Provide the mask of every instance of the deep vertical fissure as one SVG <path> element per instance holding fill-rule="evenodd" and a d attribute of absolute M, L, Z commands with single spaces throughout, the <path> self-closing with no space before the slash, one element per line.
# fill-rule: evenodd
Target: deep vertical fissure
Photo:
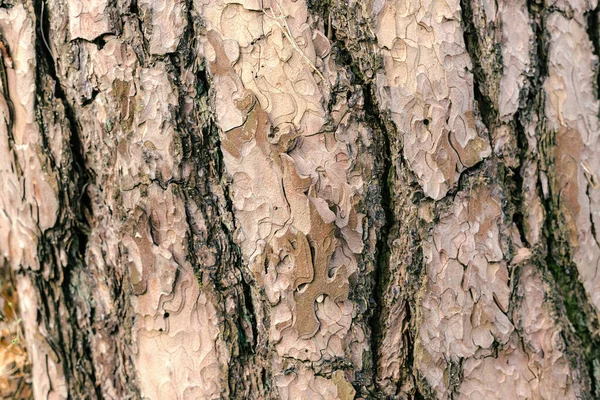
<path fill-rule="evenodd" d="M 482 84 L 492 77 L 487 76 L 481 63 L 482 57 L 486 57 L 480 48 L 480 38 L 477 29 L 473 20 L 474 16 L 471 0 L 460 0 L 461 17 L 461 21 L 463 29 L 463 38 L 466 50 L 473 65 L 473 86 L 475 103 L 481 119 L 488 131 L 488 137 L 490 141 L 490 146 L 493 152 L 494 147 L 491 140 L 492 132 L 497 123 L 498 117 L 498 113 L 492 100 Z M 500 51 L 500 46 L 495 46 L 493 53 L 494 60 L 501 73 L 502 63 Z M 494 25 L 490 24 L 491 28 Z"/>
<path fill-rule="evenodd" d="M 559 207 L 559 200 L 554 196 L 561 196 L 550 189 L 548 197 L 544 202 L 547 215 L 544 227 L 544 233 L 546 237 L 546 253 L 545 264 L 552 276 L 560 299 L 557 303 L 558 309 L 566 318 L 570 326 L 566 328 L 565 341 L 573 345 L 574 349 L 581 348 L 581 354 L 576 350 L 571 352 L 571 361 L 579 367 L 579 358 L 584 363 L 583 382 L 589 384 L 590 390 L 596 396 L 600 396 L 599 388 L 595 378 L 599 366 L 595 365 L 600 359 L 600 339 L 596 332 L 600 332 L 600 327 L 596 312 L 589 300 L 584 287 L 579 278 L 579 274 L 576 266 L 572 260 L 572 253 L 562 227 L 563 220 Z"/>
<path fill-rule="evenodd" d="M 264 340 L 259 339 L 269 331 L 261 329 L 260 310 L 255 309 L 252 286 L 253 282 L 242 258 L 241 251 L 234 238 L 235 228 L 235 218 L 229 182 L 225 168 L 218 128 L 212 111 L 202 109 L 200 99 L 209 97 L 211 92 L 211 81 L 203 59 L 190 59 L 190 66 L 195 77 L 194 109 L 197 116 L 195 126 L 183 126 L 192 143 L 191 162 L 196 165 L 197 182 L 195 190 L 189 191 L 186 201 L 194 201 L 209 220 L 207 226 L 208 245 L 216 249 L 217 267 L 209 272 L 218 296 L 223 301 L 227 298 L 233 298 L 237 303 L 237 311 L 235 315 L 224 315 L 225 323 L 224 340 L 231 341 L 231 359 L 227 365 L 229 393 L 233 398 L 245 398 L 249 396 L 265 396 L 270 387 L 270 371 L 267 360 L 268 355 Z M 198 28 L 199 20 L 194 20 L 192 13 L 193 5 L 190 0 L 187 7 L 188 28 L 179 46 L 185 52 L 201 48 L 197 37 L 202 28 Z M 184 94 L 180 92 L 180 119 L 186 118 L 183 111 Z M 202 275 L 202 266 L 196 261 L 194 267 L 200 280 Z M 252 393 L 251 388 L 264 391 L 264 393 Z M 214 185 L 218 185 L 220 190 L 214 190 Z M 201 174 L 197 173 L 202 169 L 206 172 Z M 190 245 L 190 252 L 195 249 Z"/>
<path fill-rule="evenodd" d="M 330 10 L 333 14 L 329 27 L 330 37 L 339 51 L 340 64 L 349 69 L 354 84 L 360 87 L 363 94 L 365 121 L 374 132 L 375 145 L 371 150 L 375 156 L 375 167 L 373 171 L 373 179 L 366 194 L 369 222 L 377 229 L 368 318 L 367 322 L 371 330 L 372 376 L 375 384 L 373 396 L 386 397 L 380 390 L 395 390 L 396 396 L 408 396 L 418 399 L 424 398 L 427 385 L 421 378 L 415 364 L 416 341 L 418 334 L 418 294 L 424 271 L 421 247 L 422 229 L 417 214 L 417 206 L 423 198 L 423 193 L 409 169 L 402 151 L 402 138 L 388 112 L 380 107 L 377 96 L 376 74 L 383 66 L 383 56 L 373 49 L 377 39 L 373 33 L 373 21 L 362 16 L 356 6 L 334 6 Z M 393 329 L 402 329 L 402 339 L 393 345 L 400 346 L 399 377 L 384 376 L 384 370 L 380 368 L 380 357 L 385 356 L 386 346 Z M 389 325 L 394 318 L 401 318 L 402 322 L 396 328 Z M 399 309 L 390 309 L 398 303 Z M 396 385 L 385 389 L 383 385 Z M 393 292 L 393 299 L 388 298 Z"/>
<path fill-rule="evenodd" d="M 556 10 L 547 11 L 544 4 L 533 0 L 529 0 L 526 5 L 534 21 L 535 45 L 533 52 L 536 61 L 534 74 L 530 80 L 531 86 L 528 103 L 534 106 L 528 108 L 528 112 L 535 113 L 540 117 L 536 129 L 537 135 L 540 139 L 540 171 L 549 178 L 548 193 L 542 196 L 546 217 L 544 221 L 543 233 L 545 238 L 545 256 L 538 266 L 548 271 L 551 275 L 556 292 L 559 296 L 555 302 L 557 309 L 568 325 L 563 329 L 564 341 L 573 347 L 569 354 L 571 362 L 579 373 L 582 383 L 589 388 L 591 395 L 600 397 L 599 384 L 595 380 L 596 364 L 600 358 L 600 338 L 597 333 L 600 329 L 596 311 L 588 298 L 573 259 L 573 251 L 570 245 L 560 202 L 561 193 L 556 188 L 556 176 L 554 162 L 556 142 L 555 133 L 548 128 L 543 117 L 545 112 L 544 82 L 549 73 L 548 39 L 546 25 L 549 12 L 560 12 Z M 588 17 L 588 32 L 596 53 L 598 49 L 597 36 L 597 13 L 594 9 Z M 543 194 L 544 183 L 540 174 L 538 182 L 538 192 Z"/>
<path fill-rule="evenodd" d="M 86 167 L 84 148 L 80 138 L 78 124 L 75 111 L 68 100 L 56 72 L 54 59 L 48 47 L 50 21 L 44 0 L 38 0 L 33 3 L 38 16 L 36 27 L 36 52 L 38 56 L 36 67 L 36 85 L 38 106 L 47 106 L 45 98 L 48 96 L 41 76 L 49 77 L 53 84 L 51 95 L 62 104 L 69 131 L 70 157 L 71 164 L 57 171 L 62 177 L 57 195 L 61 206 L 56 225 L 41 235 L 38 251 L 43 268 L 52 270 L 49 281 L 38 274 L 34 274 L 39 298 L 52 295 L 51 303 L 47 307 L 58 308 L 52 313 L 46 312 L 42 317 L 46 322 L 50 337 L 49 342 L 56 341 L 61 358 L 65 362 L 63 369 L 65 378 L 70 389 L 69 396 L 78 395 L 102 399 L 103 395 L 96 381 L 96 369 L 93 361 L 89 335 L 93 319 L 94 307 L 89 298 L 81 297 L 80 293 L 86 293 L 87 289 L 80 287 L 85 281 L 87 270 L 85 256 L 90 228 L 86 215 L 92 216 L 91 201 L 85 188 L 94 181 L 93 175 Z M 83 326 L 79 326 L 76 313 L 83 302 L 88 302 L 90 313 Z M 55 256 L 54 248 L 64 244 L 68 263 L 61 267 L 61 263 Z M 67 321 L 72 328 L 64 327 L 60 317 L 62 307 L 68 312 Z M 45 138 L 43 116 L 38 111 L 37 115 L 41 136 Z M 56 317 L 52 324 L 48 321 L 51 313 Z"/>
<path fill-rule="evenodd" d="M 598 3 L 595 8 L 591 10 L 587 13 L 587 24 L 586 29 L 590 40 L 593 46 L 594 52 L 596 56 L 595 73 L 595 86 L 596 98 L 600 100 L 600 60 L 597 58 L 600 57 L 600 29 L 599 20 L 600 6 Z M 600 107 L 598 110 L 598 114 L 600 117 Z"/>
<path fill-rule="evenodd" d="M 332 40 L 337 46 L 340 62 L 349 69 L 356 84 L 361 88 L 364 102 L 363 106 L 365 121 L 375 132 L 375 145 L 372 152 L 376 153 L 373 185 L 369 186 L 366 197 L 368 202 L 373 203 L 368 209 L 370 223 L 378 227 L 374 258 L 374 267 L 368 317 L 367 321 L 371 331 L 370 343 L 372 362 L 372 374 L 374 383 L 378 376 L 379 353 L 383 339 L 386 314 L 385 305 L 386 287 L 390 284 L 392 271 L 390 266 L 392 251 L 389 242 L 399 234 L 399 222 L 395 212 L 397 205 L 396 197 L 401 196 L 406 203 L 414 200 L 405 198 L 405 194 L 395 193 L 395 183 L 398 179 L 394 162 L 395 156 L 402 165 L 401 154 L 396 154 L 392 140 L 400 141 L 393 137 L 393 124 L 380 108 L 375 97 L 375 85 L 371 78 L 365 76 L 358 54 L 354 54 L 348 49 L 345 37 L 333 24 L 330 28 Z M 403 289 L 398 301 L 404 302 L 403 326 L 412 328 L 406 328 L 402 343 L 406 357 L 399 382 L 395 382 L 397 392 L 401 393 L 403 387 L 412 387 L 411 395 L 417 399 L 424 398 L 418 385 L 408 384 L 405 380 L 415 380 L 417 376 L 414 366 L 414 348 L 415 344 L 413 320 L 414 293 L 409 289 Z M 411 275 L 408 281 L 419 275 L 420 268 L 409 265 L 407 273 Z M 412 254 L 412 264 L 420 266 L 419 254 Z M 414 249 L 418 248 L 419 239 L 417 234 L 414 238 Z M 404 231 L 413 232 L 416 227 L 411 227 Z M 382 395 L 376 390 L 374 396 Z"/>
<path fill-rule="evenodd" d="M 391 228 L 395 223 L 395 218 L 393 210 L 393 191 L 391 187 L 394 179 L 391 158 L 391 148 L 388 133 L 378 117 L 379 110 L 372 97 L 371 88 L 362 81 L 366 116 L 370 125 L 377 123 L 381 142 L 380 147 L 383 152 L 380 162 L 382 162 L 380 183 L 381 187 L 381 196 L 380 203 L 383 214 L 383 222 L 377 240 L 375 257 L 376 261 L 376 267 L 374 273 L 372 295 L 375 302 L 375 306 L 369 319 L 372 334 L 371 345 L 374 365 L 373 372 L 374 378 L 377 374 L 378 350 L 382 335 L 381 319 L 382 309 L 382 296 L 384 295 L 385 273 L 389 271 L 389 267 L 391 251 L 389 243 L 389 236 Z M 410 314 L 406 314 L 408 319 Z"/>

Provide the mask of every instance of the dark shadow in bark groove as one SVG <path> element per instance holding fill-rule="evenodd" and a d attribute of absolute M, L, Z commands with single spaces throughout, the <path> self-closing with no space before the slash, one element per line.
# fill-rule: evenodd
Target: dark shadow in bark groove
<path fill-rule="evenodd" d="M 600 326 L 596 312 L 580 280 L 578 271 L 572 260 L 572 251 L 568 243 L 567 232 L 560 208 L 560 191 L 556 191 L 556 184 L 551 184 L 548 195 L 542 198 L 546 215 L 544 227 L 545 245 L 545 260 L 537 266 L 550 272 L 553 278 L 551 284 L 555 289 L 557 295 L 554 302 L 560 315 L 564 317 L 568 325 L 563 331 L 565 343 L 572 345 L 568 354 L 572 364 L 580 373 L 583 386 L 588 388 L 590 395 L 600 398 L 600 386 L 596 380 L 598 365 L 600 358 Z M 544 116 L 544 106 L 543 83 L 548 74 L 548 42 L 545 22 L 549 11 L 544 9 L 545 4 L 530 0 L 527 3 L 529 11 L 535 21 L 536 47 L 534 51 L 538 61 L 529 97 L 535 99 L 532 103 L 538 106 L 531 111 Z M 540 143 L 541 162 L 540 169 L 547 174 L 551 182 L 555 181 L 554 154 L 555 143 L 554 138 L 555 133 L 548 130 L 543 119 L 541 119 L 536 130 Z M 597 36 L 597 8 L 588 17 L 588 32 L 597 53 L 598 42 L 593 32 L 594 28 Z M 542 181 L 538 181 L 538 190 L 541 194 Z"/>
<path fill-rule="evenodd" d="M 192 13 L 193 5 L 190 0 L 187 4 L 187 26 L 176 53 L 169 57 L 174 67 L 174 83 L 179 89 L 177 120 L 178 129 L 181 133 L 184 152 L 184 163 L 191 163 L 194 177 L 187 180 L 185 194 L 186 206 L 190 203 L 195 203 L 207 220 L 207 238 L 200 238 L 194 233 L 190 216 L 186 209 L 186 214 L 190 228 L 188 240 L 190 260 L 201 285 L 202 273 L 208 270 L 194 254 L 197 247 L 205 240 L 208 247 L 215 249 L 215 267 L 209 267 L 210 284 L 214 285 L 215 293 L 221 303 L 220 312 L 224 320 L 224 340 L 230 345 L 231 357 L 228 366 L 229 397 L 234 398 L 262 398 L 270 394 L 271 384 L 267 343 L 258 339 L 268 334 L 268 326 L 261 331 L 257 326 L 266 324 L 258 318 L 265 313 L 255 309 L 254 301 L 260 294 L 253 295 L 251 278 L 243 262 L 241 252 L 234 239 L 235 223 L 232 202 L 221 149 L 218 129 L 211 111 L 201 109 L 201 99 L 210 97 L 210 81 L 204 60 L 197 59 L 198 36 L 203 31 L 202 22 L 194 19 Z M 184 83 L 180 78 L 184 69 L 191 70 L 195 77 L 193 112 L 189 114 L 185 112 L 188 93 L 182 89 Z M 233 299 L 237 306 L 235 315 L 227 314 L 224 309 L 226 299 Z"/>
<path fill-rule="evenodd" d="M 38 310 L 38 318 L 44 320 L 48 335 L 46 339 L 54 351 L 58 352 L 70 396 L 76 395 L 88 398 L 104 398 L 96 379 L 96 372 L 90 344 L 94 311 L 85 257 L 90 229 L 86 216 L 92 214 L 91 200 L 86 192 L 86 186 L 94 181 L 92 174 L 86 168 L 84 149 L 80 139 L 77 119 L 57 76 L 53 57 L 44 40 L 49 37 L 49 24 L 48 13 L 41 12 L 45 6 L 42 0 L 34 2 L 36 13 L 41 16 L 36 25 L 36 51 L 38 55 L 36 74 L 37 108 L 43 106 L 55 110 L 54 105 L 45 103 L 48 97 L 56 99 L 63 106 L 65 119 L 64 124 L 68 128 L 70 148 L 68 149 L 71 163 L 57 171 L 60 177 L 58 199 L 61 206 L 55 226 L 42 234 L 38 247 L 39 257 L 42 271 L 49 270 L 49 280 L 39 273 L 30 273 L 37 289 L 38 301 L 45 306 Z M 57 249 L 62 246 L 66 250 L 68 264 L 64 267 L 56 257 Z M 43 118 L 39 111 L 37 116 L 41 134 L 45 139 Z M 77 314 L 78 310 L 85 313 L 87 318 L 78 318 Z M 50 86 L 44 84 L 41 77 L 49 77 Z M 79 321 L 84 321 L 84 326 L 79 326 Z M 54 314 L 54 322 L 48 320 Z M 66 319 L 61 319 L 62 314 L 66 314 Z"/>
<path fill-rule="evenodd" d="M 390 186 L 393 170 L 391 162 L 391 152 L 388 134 L 381 120 L 380 111 L 372 95 L 372 88 L 363 75 L 360 69 L 354 62 L 351 54 L 343 45 L 343 40 L 337 38 L 336 29 L 332 27 L 332 42 L 338 45 L 339 61 L 350 69 L 357 84 L 361 87 L 364 101 L 365 119 L 369 126 L 377 132 L 376 138 L 380 152 L 377 160 L 380 164 L 381 176 L 377 177 L 381 188 L 371 197 L 378 210 L 380 215 L 368 215 L 373 224 L 380 220 L 381 224 L 378 230 L 373 277 L 372 295 L 369 302 L 368 322 L 371 332 L 371 352 L 373 381 L 376 377 L 378 361 L 377 354 L 377 349 L 382 337 L 380 322 L 379 318 L 382 313 L 381 306 L 382 286 L 385 272 L 388 268 L 390 253 L 388 238 L 390 228 L 394 222 L 392 207 L 393 203 Z"/>
<path fill-rule="evenodd" d="M 560 210 L 560 193 L 556 194 L 551 184 L 548 197 L 543 200 L 547 215 L 544 227 L 544 233 L 546 240 L 546 250 L 545 266 L 552 276 L 552 284 L 558 295 L 554 302 L 560 314 L 565 317 L 568 325 L 563 331 L 565 342 L 571 346 L 571 350 L 568 354 L 573 365 L 580 371 L 582 383 L 595 398 L 600 398 L 600 386 L 597 380 L 600 357 L 600 326 L 595 308 L 590 302 L 584 287 L 579 278 L 579 274 L 576 266 L 572 260 L 572 252 L 568 242 L 566 229 L 562 214 Z M 552 171 L 554 171 L 552 162 L 554 142 L 546 150 L 544 155 L 548 164 L 548 176 L 553 180 Z"/>
<path fill-rule="evenodd" d="M 589 37 L 594 49 L 594 53 L 598 59 L 600 56 L 600 27 L 599 23 L 600 3 L 595 8 L 587 13 L 587 25 L 586 29 Z M 595 68 L 595 76 L 596 74 L 595 86 L 596 98 L 600 100 L 600 63 L 597 58 Z M 600 117 L 600 108 L 597 113 Z"/>
<path fill-rule="evenodd" d="M 374 384 L 378 375 L 378 354 L 383 338 L 383 325 L 385 321 L 385 301 L 386 289 L 391 279 L 391 252 L 390 243 L 399 235 L 399 224 L 402 223 L 395 214 L 396 197 L 402 195 L 394 192 L 394 185 L 398 178 L 392 157 L 397 156 L 399 164 L 404 165 L 402 154 L 395 154 L 393 147 L 400 147 L 398 143 L 392 144 L 392 140 L 400 140 L 389 118 L 380 108 L 375 97 L 376 88 L 372 80 L 364 74 L 360 59 L 361 55 L 352 53 L 347 46 L 347 40 L 353 40 L 343 34 L 333 25 L 328 25 L 331 42 L 336 45 L 338 63 L 352 71 L 353 83 L 361 88 L 364 102 L 363 106 L 365 122 L 374 131 L 376 162 L 374 173 L 377 184 L 369 186 L 367 194 L 367 213 L 370 223 L 377 226 L 377 238 L 374 257 L 373 283 L 368 312 L 368 322 L 371 332 L 372 379 Z M 402 346 L 406 355 L 402 369 L 404 379 L 412 380 L 412 393 L 406 393 L 416 399 L 425 398 L 414 381 L 417 377 L 417 373 L 414 369 L 414 326 L 405 330 Z M 413 297 L 416 291 L 402 290 L 405 307 L 404 326 L 411 326 L 413 322 L 412 311 L 415 301 Z M 406 278 L 414 283 L 420 281 L 421 265 L 420 254 L 412 254 L 413 261 L 407 272 L 410 276 Z M 312 3 L 313 12 L 319 11 L 319 15 L 330 15 L 330 4 L 325 1 Z M 410 199 L 406 197 L 405 202 L 418 202 L 419 187 L 415 189 Z M 396 384 L 396 393 L 402 393 L 402 389 L 407 383 L 401 378 Z M 373 387 L 372 397 L 379 398 L 386 397 Z M 414 238 L 414 249 L 419 248 L 420 239 L 417 234 Z M 340 10 L 336 10 L 334 18 L 340 18 Z M 415 225 L 410 230 L 418 229 Z M 369 65 L 368 59 L 365 64 Z"/>
<path fill-rule="evenodd" d="M 523 175 L 525 171 L 527 156 L 529 148 L 525 128 L 521 120 L 521 109 L 519 109 L 514 118 L 514 122 L 519 164 L 516 168 L 507 168 L 506 178 L 509 182 L 507 183 L 509 190 L 510 199 L 513 206 L 512 215 L 512 219 L 518 229 L 520 238 L 523 244 L 527 247 L 532 247 L 527 238 L 525 224 L 525 213 L 527 205 L 524 199 L 524 182 Z"/>

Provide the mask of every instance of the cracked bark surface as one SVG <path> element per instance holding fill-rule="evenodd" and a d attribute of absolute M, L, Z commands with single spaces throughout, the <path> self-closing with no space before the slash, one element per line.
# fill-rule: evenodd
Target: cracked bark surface
<path fill-rule="evenodd" d="M 597 2 L 580 0 L 461 0 L 402 1 L 267 0 L 3 0 L 0 5 L 0 264 L 13 269 L 32 370 L 33 391 L 37 399 L 97 398 L 102 399 L 313 399 L 456 398 L 591 399 L 600 396 L 600 290 L 598 225 L 600 197 L 598 54 L 600 47 Z"/>

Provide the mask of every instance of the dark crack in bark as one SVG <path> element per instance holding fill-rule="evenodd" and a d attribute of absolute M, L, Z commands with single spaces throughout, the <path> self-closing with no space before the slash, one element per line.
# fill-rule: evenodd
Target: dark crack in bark
<path fill-rule="evenodd" d="M 542 117 L 537 126 L 536 132 L 540 140 L 540 171 L 546 174 L 550 182 L 548 195 L 542 197 L 546 215 L 544 226 L 545 248 L 541 251 L 546 257 L 540 257 L 539 267 L 548 272 L 546 276 L 556 291 L 552 299 L 564 323 L 568 328 L 563 330 L 565 341 L 571 347 L 567 353 L 574 368 L 579 374 L 585 392 L 594 397 L 600 396 L 600 388 L 595 379 L 595 366 L 600 358 L 600 327 L 596 311 L 588 298 L 573 260 L 573 251 L 568 242 L 568 232 L 560 207 L 561 198 L 560 189 L 556 191 L 556 180 L 554 163 L 555 133 L 549 130 Z M 543 84 L 548 72 L 548 41 L 545 20 L 551 11 L 544 8 L 546 4 L 533 0 L 527 2 L 529 11 L 534 20 L 536 43 L 534 51 L 535 60 L 537 60 L 535 74 L 531 80 L 530 98 L 534 100 L 530 111 L 544 116 L 544 107 L 546 100 L 543 94 Z M 543 183 L 540 176 L 538 192 L 542 193 Z M 593 17 L 589 26 L 595 26 Z"/>
<path fill-rule="evenodd" d="M 596 57 L 600 57 L 600 28 L 599 19 L 600 9 L 600 5 L 596 5 L 594 9 L 588 12 L 587 17 L 587 31 L 589 38 L 592 43 Z M 596 78 L 595 85 L 596 97 L 600 100 L 600 63 L 598 59 L 596 60 L 595 71 Z M 597 113 L 600 115 L 600 108 Z"/>
<path fill-rule="evenodd" d="M 377 230 L 377 240 L 374 261 L 375 268 L 368 314 L 369 327 L 371 331 L 372 377 L 375 386 L 370 396 L 374 398 L 388 398 L 377 384 L 380 377 L 379 359 L 385 349 L 383 341 L 390 328 L 388 318 L 402 318 L 403 339 L 401 344 L 403 359 L 399 360 L 401 371 L 400 380 L 394 383 L 396 395 L 419 399 L 424 397 L 420 391 L 421 385 L 415 384 L 419 378 L 414 367 L 414 354 L 416 301 L 415 297 L 422 279 L 422 253 L 419 249 L 421 240 L 420 225 L 416 216 L 416 206 L 423 197 L 422 191 L 407 166 L 401 151 L 402 141 L 388 113 L 382 111 L 377 103 L 375 92 L 374 74 L 381 65 L 381 57 L 368 49 L 375 43 L 375 38 L 370 36 L 368 25 L 371 21 L 361 20 L 356 9 L 332 6 L 327 3 L 320 9 L 326 9 L 325 15 L 331 14 L 329 31 L 338 51 L 341 64 L 348 66 L 357 85 L 361 88 L 364 102 L 365 121 L 373 130 L 376 143 L 373 150 L 377 154 L 374 178 L 369 185 L 366 196 L 369 221 Z M 395 301 L 402 305 L 403 315 L 390 315 L 394 311 L 390 309 Z M 408 246 L 404 248 L 391 248 L 398 238 Z M 398 289 L 395 283 L 399 278 L 404 281 Z M 397 296 L 392 299 L 388 297 L 390 289 Z M 395 293 L 396 288 L 401 292 Z"/>
<path fill-rule="evenodd" d="M 48 13 L 43 14 L 44 2 L 40 0 L 35 2 L 37 14 L 45 17 L 36 22 L 36 48 L 39 55 L 36 74 L 37 86 L 37 102 L 39 106 L 57 110 L 57 105 L 48 103 L 46 99 L 55 99 L 61 107 L 59 114 L 63 113 L 63 125 L 69 133 L 69 150 L 70 164 L 58 171 L 61 176 L 58 195 L 61 206 L 59 217 L 55 226 L 42 234 L 38 249 L 42 271 L 49 271 L 48 280 L 41 273 L 30 273 L 37 287 L 38 301 L 45 306 L 38 313 L 48 331 L 48 341 L 61 360 L 63 371 L 70 395 L 82 398 L 105 398 L 96 379 L 96 370 L 90 346 L 90 336 L 94 319 L 94 309 L 90 287 L 92 283 L 88 274 L 85 256 L 90 228 L 88 218 L 92 217 L 91 201 L 86 191 L 86 187 L 95 180 L 92 174 L 86 167 L 85 153 L 81 142 L 76 114 L 67 98 L 56 73 L 54 59 L 43 39 L 50 36 Z M 60 246 L 65 246 L 68 268 L 61 268 L 62 262 L 57 257 Z M 44 138 L 44 120 L 38 112 L 40 130 Z M 47 150 L 47 143 L 43 143 L 43 147 Z M 49 77 L 46 81 L 41 77 Z M 81 319 L 81 312 L 85 317 Z"/>

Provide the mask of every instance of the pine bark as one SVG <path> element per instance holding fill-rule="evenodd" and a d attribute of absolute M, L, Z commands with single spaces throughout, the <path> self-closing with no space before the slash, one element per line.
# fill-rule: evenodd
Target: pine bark
<path fill-rule="evenodd" d="M 596 225 L 600 223 L 598 54 L 600 46 L 597 2 L 585 0 L 433 0 L 429 2 L 390 0 L 115 0 L 2 0 L 0 12 L 0 262 L 14 274 L 37 399 L 387 399 L 600 398 L 600 247 Z"/>

